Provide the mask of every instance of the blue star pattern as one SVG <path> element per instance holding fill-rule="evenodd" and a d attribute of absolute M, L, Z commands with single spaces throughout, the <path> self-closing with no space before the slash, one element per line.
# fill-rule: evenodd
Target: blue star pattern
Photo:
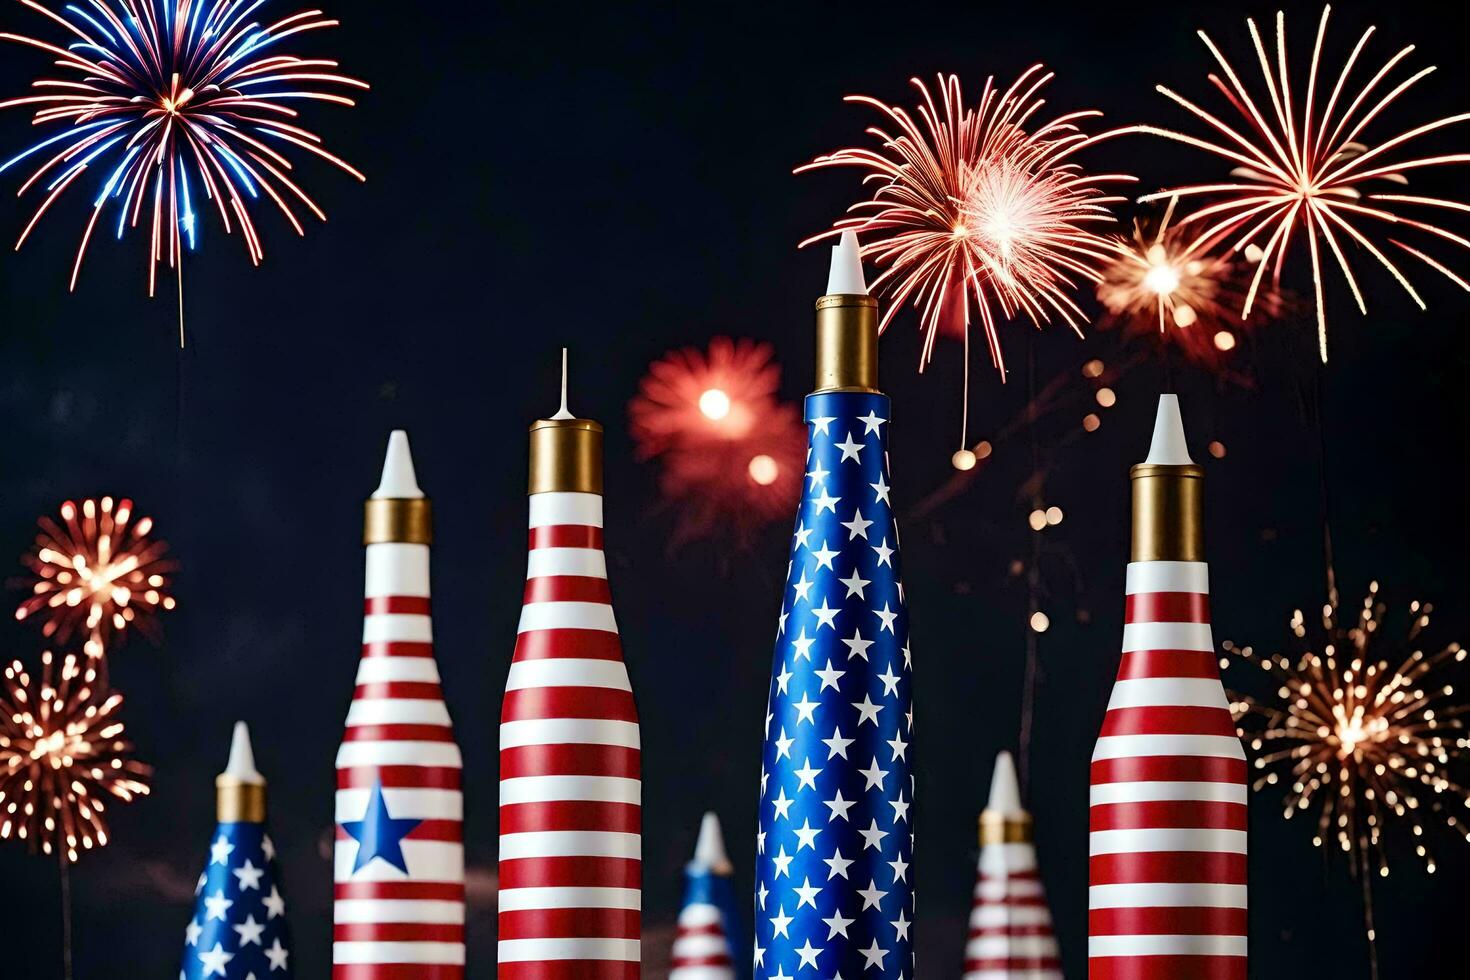
<path fill-rule="evenodd" d="M 389 812 L 383 794 L 381 782 L 375 782 L 363 820 L 340 823 L 344 832 L 359 843 L 353 869 L 354 874 L 375 858 L 379 858 L 406 874 L 408 870 L 402 850 L 402 841 L 424 821 L 416 819 L 394 819 Z"/>
<path fill-rule="evenodd" d="M 291 980 L 290 938 L 273 845 L 263 823 L 219 823 L 210 848 L 210 859 L 196 886 L 196 908 L 186 932 L 179 980 L 206 980 L 211 977 L 238 980 Z"/>
<path fill-rule="evenodd" d="M 757 847 L 754 972 L 757 980 L 898 980 L 913 976 L 913 893 L 912 664 L 887 466 L 888 397 L 877 393 L 833 392 L 809 395 L 804 408 L 809 430 L 808 464 L 779 623 L 765 728 Z"/>

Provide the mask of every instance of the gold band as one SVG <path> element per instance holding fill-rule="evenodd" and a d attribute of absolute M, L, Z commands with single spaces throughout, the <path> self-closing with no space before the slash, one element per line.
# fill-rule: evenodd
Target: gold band
<path fill-rule="evenodd" d="M 577 492 L 603 494 L 603 428 L 598 422 L 582 419 L 541 419 L 530 426 L 530 457 L 528 494 L 550 492 Z"/>
<path fill-rule="evenodd" d="M 1000 811 L 984 810 L 979 817 L 979 842 L 982 847 L 992 844 L 1007 843 L 1029 843 L 1033 841 L 1033 830 L 1032 821 L 1029 815 L 1009 815 Z"/>
<path fill-rule="evenodd" d="M 840 390 L 878 392 L 878 304 L 875 298 L 865 295 L 832 294 L 821 297 L 816 304 L 816 392 Z"/>
<path fill-rule="evenodd" d="M 1132 483 L 1132 532 L 1131 561 L 1204 561 L 1203 522 L 1203 468 L 1195 464 L 1182 465 L 1140 464 L 1133 467 L 1130 474 Z"/>
<path fill-rule="evenodd" d="M 432 544 L 432 510 L 430 500 L 423 498 L 371 498 L 365 502 L 363 544 L 398 542 L 403 543 Z"/>
<path fill-rule="evenodd" d="M 222 822 L 264 823 L 266 817 L 266 787 L 264 783 L 247 783 L 221 774 L 216 780 L 217 821 Z"/>

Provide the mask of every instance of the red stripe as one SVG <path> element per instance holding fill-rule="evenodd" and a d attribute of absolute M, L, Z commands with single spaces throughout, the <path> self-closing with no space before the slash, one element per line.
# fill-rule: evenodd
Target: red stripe
<path fill-rule="evenodd" d="M 389 766 L 362 766 L 337 769 L 337 789 L 368 788 L 379 782 L 386 788 L 427 788 L 456 790 L 461 788 L 461 770 L 457 768 L 424 766 L 393 765 Z"/>
<path fill-rule="evenodd" d="M 371 881 L 337 882 L 334 887 L 334 900 L 370 899 L 438 901 L 460 902 L 464 901 L 465 891 L 463 883 L 445 882 Z"/>
<path fill-rule="evenodd" d="M 640 913 L 636 910 L 578 908 L 574 909 L 548 909 L 505 911 L 498 913 L 498 936 L 500 940 L 547 938 L 615 938 L 638 939 L 640 935 Z"/>
<path fill-rule="evenodd" d="M 1209 623 L 1209 595 L 1200 593 L 1170 592 L 1129 594 L 1126 599 L 1125 622 L 1130 624 L 1139 623 L 1172 622 Z"/>
<path fill-rule="evenodd" d="M 463 841 L 463 827 L 461 821 L 442 819 L 425 819 L 406 835 L 405 839 L 424 841 L 442 841 L 458 843 Z M 353 840 L 339 824 L 336 828 L 336 840 Z"/>
<path fill-rule="evenodd" d="M 718 922 L 697 926 L 679 925 L 677 931 L 677 937 L 714 935 L 724 937 L 724 932 L 723 928 Z"/>
<path fill-rule="evenodd" d="M 640 980 L 641 964 L 635 961 L 558 960 L 554 961 L 531 961 L 500 963 L 498 967 L 498 980 Z"/>
<path fill-rule="evenodd" d="M 1175 828 L 1202 828 L 1240 830 L 1247 830 L 1247 807 L 1243 804 L 1209 801 L 1150 801 L 1146 802 L 1125 802 L 1093 805 L 1090 809 L 1090 829 L 1094 831 L 1121 829 Z"/>
<path fill-rule="evenodd" d="M 1022 957 L 1002 958 L 965 959 L 965 971 L 995 971 L 1060 970 L 1060 958 Z"/>
<path fill-rule="evenodd" d="M 1142 956 L 1094 957 L 1089 960 L 1089 980 L 1247 980 L 1247 957 L 1174 956 L 1154 955 Z"/>
<path fill-rule="evenodd" d="M 356 686 L 354 692 L 354 700 L 376 698 L 391 698 L 421 700 L 443 700 L 442 687 L 436 682 L 380 681 Z"/>
<path fill-rule="evenodd" d="M 1198 706 L 1139 706 L 1109 709 L 1100 735 L 1106 736 L 1137 735 L 1195 734 L 1237 737 L 1237 731 L 1230 709 Z"/>
<path fill-rule="evenodd" d="M 499 885 L 500 889 L 543 887 L 597 887 L 637 889 L 641 887 L 641 862 L 636 859 L 579 856 L 575 857 L 549 857 L 501 860 L 499 864 Z"/>
<path fill-rule="evenodd" d="M 684 956 L 674 957 L 671 965 L 675 968 L 713 966 L 718 967 L 729 967 L 733 964 L 728 954 L 702 957 Z"/>
<path fill-rule="evenodd" d="M 426 642 L 402 641 L 376 641 L 362 644 L 362 657 L 394 656 L 419 657 L 433 657 L 433 644 Z"/>
<path fill-rule="evenodd" d="M 1141 650 L 1124 653 L 1118 675 L 1118 680 L 1126 680 L 1165 677 L 1220 679 L 1218 663 L 1215 653 L 1203 651 L 1166 650 Z"/>
<path fill-rule="evenodd" d="M 332 980 L 464 980 L 464 967 L 460 965 L 426 964 L 409 963 L 405 964 L 334 964 L 332 968 Z"/>
<path fill-rule="evenodd" d="M 609 688 L 591 687 L 539 687 L 507 691 L 503 699 L 501 722 L 566 718 L 584 718 L 634 722 L 639 721 L 631 692 Z"/>
<path fill-rule="evenodd" d="M 1245 783 L 1247 776 L 1246 760 L 1217 757 L 1187 756 L 1141 756 L 1137 757 L 1098 760 L 1091 763 L 1090 780 L 1093 786 L 1110 783 L 1140 781 L 1183 781 Z"/>
<path fill-rule="evenodd" d="M 1089 857 L 1089 881 L 1091 885 L 1159 883 L 1198 883 L 1244 885 L 1247 880 L 1247 862 L 1244 854 L 1212 852 L 1144 852 L 1097 855 Z"/>
<path fill-rule="evenodd" d="M 514 652 L 513 661 L 567 658 L 622 660 L 622 648 L 617 634 L 596 630 L 564 628 L 529 631 L 518 635 Z"/>
<path fill-rule="evenodd" d="M 1129 908 L 1125 909 L 1094 909 L 1089 912 L 1089 934 L 1094 936 L 1109 935 L 1198 935 L 1247 936 L 1248 912 L 1243 909 L 1195 908 Z"/>
<path fill-rule="evenodd" d="M 612 603 L 608 581 L 602 578 L 577 576 L 546 576 L 527 580 L 524 593 L 524 603 L 560 601 L 573 601 L 608 604 Z"/>
<path fill-rule="evenodd" d="M 353 742 L 362 741 L 412 741 L 453 742 L 453 731 L 447 726 L 420 724 L 389 724 L 385 725 L 364 725 L 347 727 L 343 741 Z"/>
<path fill-rule="evenodd" d="M 502 750 L 500 754 L 500 780 L 529 776 L 558 775 L 588 775 L 621 777 L 635 779 L 641 776 L 641 752 L 636 749 L 616 746 L 557 744 L 519 747 Z"/>
<path fill-rule="evenodd" d="M 1012 925 L 971 928 L 969 932 L 969 938 L 982 937 L 1022 937 L 1053 936 L 1053 930 L 1049 924 L 1040 924 L 1036 925 Z M 989 906 L 994 903 L 984 903 Z"/>
<path fill-rule="evenodd" d="M 587 548 L 601 550 L 604 546 L 603 528 L 580 525 L 551 525 L 529 529 L 528 546 L 533 550 L 541 548 Z"/>
<path fill-rule="evenodd" d="M 641 832 L 641 809 L 637 804 L 576 801 L 506 804 L 499 808 L 501 835 L 539 831 L 590 830 L 636 834 Z"/>
<path fill-rule="evenodd" d="M 460 924 L 420 923 L 339 923 L 334 925 L 333 934 L 334 941 L 425 942 L 441 942 L 464 943 L 464 926 Z"/>
<path fill-rule="evenodd" d="M 367 597 L 364 602 L 364 614 L 369 615 L 394 614 L 428 615 L 430 611 L 430 597 L 405 596 L 391 595 L 383 596 Z"/>

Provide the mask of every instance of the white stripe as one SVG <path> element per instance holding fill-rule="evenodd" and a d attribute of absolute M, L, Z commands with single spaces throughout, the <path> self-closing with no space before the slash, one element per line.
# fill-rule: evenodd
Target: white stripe
<path fill-rule="evenodd" d="M 520 633 L 550 629 L 587 629 L 613 633 L 618 633 L 612 606 L 606 603 L 554 601 L 528 603 L 523 605 L 518 629 Z"/>
<path fill-rule="evenodd" d="M 1125 624 L 1122 648 L 1123 653 L 1142 650 L 1178 650 L 1214 653 L 1210 624 L 1205 623 L 1165 622 Z"/>
<path fill-rule="evenodd" d="M 380 765 L 399 765 L 462 768 L 462 758 L 458 746 L 453 743 L 415 741 L 354 741 L 341 743 L 336 759 L 336 769 Z"/>
<path fill-rule="evenodd" d="M 1093 884 L 1089 889 L 1089 909 L 1134 908 L 1247 908 L 1247 889 L 1245 885 L 1200 883 Z"/>
<path fill-rule="evenodd" d="M 1238 936 L 1136 935 L 1117 935 L 1113 936 L 1094 936 L 1089 938 L 1089 957 L 1131 957 L 1161 955 L 1220 956 L 1243 957 L 1247 956 L 1247 937 Z"/>
<path fill-rule="evenodd" d="M 1247 831 L 1212 828 L 1171 828 L 1136 828 L 1092 831 L 1089 836 L 1089 851 L 1091 855 L 1157 852 L 1197 852 L 1247 854 Z"/>
<path fill-rule="evenodd" d="M 451 723 L 445 704 L 437 700 L 394 698 L 365 698 L 352 701 L 346 721 L 346 727 L 389 724 L 422 724 L 448 727 Z"/>
<path fill-rule="evenodd" d="M 719 908 L 713 905 L 705 903 L 696 903 L 685 906 L 680 912 L 676 923 L 681 927 L 696 928 L 723 923 L 723 915 Z"/>
<path fill-rule="evenodd" d="M 334 902 L 333 920 L 337 923 L 416 923 L 463 924 L 465 919 L 465 905 L 461 902 L 425 900 L 342 899 Z"/>
<path fill-rule="evenodd" d="M 1118 758 L 1133 758 L 1157 756 L 1184 757 L 1199 757 L 1245 759 L 1240 740 L 1233 736 L 1158 734 L 1136 735 L 1105 736 L 1098 739 L 1092 757 L 1094 761 Z"/>
<path fill-rule="evenodd" d="M 695 935 L 683 935 L 676 937 L 672 947 L 672 957 L 676 960 L 682 957 L 698 958 L 724 955 L 728 956 L 730 952 L 728 941 L 723 935 L 697 934 Z"/>
<path fill-rule="evenodd" d="M 983 959 L 1008 957 L 1013 958 L 1056 958 L 1059 954 L 1058 944 L 1053 936 L 981 936 L 968 941 L 965 950 L 966 958 Z"/>
<path fill-rule="evenodd" d="M 500 727 L 500 749 L 524 746 L 560 744 L 593 744 L 640 748 L 639 727 L 637 723 L 596 719 L 551 719 L 504 722 Z"/>
<path fill-rule="evenodd" d="M 1059 970 L 1038 968 L 1007 968 L 998 969 L 989 969 L 966 972 L 963 976 L 963 980 L 1063 980 L 1063 975 Z"/>
<path fill-rule="evenodd" d="M 438 683 L 440 679 L 435 660 L 431 657 L 413 656 L 371 656 L 360 659 L 355 684 L 386 682 L 413 682 Z"/>
<path fill-rule="evenodd" d="M 1243 783 L 1167 781 L 1139 781 L 1102 784 L 1092 786 L 1090 792 L 1090 806 L 1124 802 L 1189 801 L 1247 804 L 1247 788 Z"/>
<path fill-rule="evenodd" d="M 426 597 L 430 595 L 429 561 L 431 549 L 423 544 L 393 542 L 368 544 L 366 550 L 365 597 L 400 596 Z"/>
<path fill-rule="evenodd" d="M 1200 562 L 1163 561 L 1131 562 L 1126 570 L 1126 593 L 1130 595 L 1144 593 L 1175 592 L 1205 594 L 1209 593 L 1208 564 Z"/>
<path fill-rule="evenodd" d="M 973 909 L 969 921 L 970 928 L 1023 927 L 1051 926 L 1051 918 L 1047 908 L 1040 906 L 1013 906 L 988 904 L 978 906 Z"/>
<path fill-rule="evenodd" d="M 641 891 L 637 889 L 585 887 L 535 887 L 529 888 L 501 889 L 498 894 L 500 912 L 549 909 L 578 908 L 641 910 Z"/>
<path fill-rule="evenodd" d="M 459 790 L 427 789 L 383 788 L 382 795 L 389 812 L 396 818 L 450 820 L 463 820 L 462 794 Z M 363 819 L 374 790 L 369 788 L 337 789 L 335 799 L 335 819 L 337 823 Z"/>
<path fill-rule="evenodd" d="M 1026 842 L 998 842 L 984 845 L 981 850 L 978 865 L 979 870 L 991 876 L 1000 876 L 1033 871 L 1038 867 L 1034 845 Z"/>
<path fill-rule="evenodd" d="M 554 576 L 574 576 L 607 579 L 605 554 L 602 550 L 589 548 L 553 547 L 531 549 L 528 554 L 527 579 Z"/>
<path fill-rule="evenodd" d="M 1189 678 L 1162 677 L 1125 680 L 1117 680 L 1108 706 L 1109 710 L 1134 707 L 1171 706 L 1229 708 L 1222 683 L 1214 678 Z"/>
<path fill-rule="evenodd" d="M 515 859 L 555 857 L 600 857 L 641 859 L 641 835 L 634 834 L 594 831 L 537 831 L 539 832 L 504 834 L 499 839 L 499 858 L 502 862 Z"/>
<path fill-rule="evenodd" d="M 973 894 L 975 898 L 990 902 L 1004 902 L 1011 899 L 1031 898 L 1041 896 L 1043 891 L 1041 883 L 1037 881 L 1028 881 L 987 879 L 978 881 Z"/>
<path fill-rule="evenodd" d="M 409 871 L 408 875 L 386 860 L 375 857 L 360 869 L 354 870 L 355 859 L 360 846 L 356 840 L 349 839 L 334 841 L 334 880 L 338 882 L 393 881 L 463 882 L 464 878 L 463 844 L 444 841 L 420 841 L 409 838 L 401 841 L 402 856 Z"/>
<path fill-rule="evenodd" d="M 641 800 L 641 780 L 621 777 L 591 776 L 530 776 L 504 779 L 500 782 L 500 805 L 554 801 L 588 801 L 639 804 Z"/>
<path fill-rule="evenodd" d="M 333 946 L 333 964 L 434 964 L 463 965 L 465 961 L 465 948 L 464 943 L 432 942 L 334 941 Z"/>
<path fill-rule="evenodd" d="M 603 498 L 600 494 L 565 492 L 547 492 L 530 495 L 530 528 L 547 526 L 568 525 L 603 527 Z"/>
<path fill-rule="evenodd" d="M 699 965 L 695 966 L 679 965 L 676 960 L 674 966 L 669 975 L 668 980 L 734 980 L 735 975 L 731 966 Z"/>
<path fill-rule="evenodd" d="M 365 615 L 363 623 L 362 643 L 383 642 L 432 642 L 432 622 L 430 616 L 421 614 L 384 613 Z"/>
<path fill-rule="evenodd" d="M 594 938 L 534 939 L 501 940 L 498 945 L 498 962 L 503 964 L 513 962 L 574 960 L 640 962 L 640 945 L 639 940 Z"/>
<path fill-rule="evenodd" d="M 553 658 L 516 662 L 511 665 L 506 686 L 507 691 L 531 688 L 574 686 L 604 688 L 626 691 L 631 690 L 625 665 L 619 661 L 567 658 Z"/>

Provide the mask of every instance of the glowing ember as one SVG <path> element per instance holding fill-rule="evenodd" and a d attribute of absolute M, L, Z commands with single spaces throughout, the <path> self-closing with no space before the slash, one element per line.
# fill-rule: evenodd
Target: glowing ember
<path fill-rule="evenodd" d="M 719 421 L 724 419 L 730 414 L 731 404 L 729 396 L 723 391 L 717 388 L 711 388 L 702 393 L 698 402 L 699 409 L 705 417 L 713 421 Z"/>
<path fill-rule="evenodd" d="M 780 474 L 780 466 L 774 458 L 766 454 L 758 454 L 751 459 L 748 465 L 748 472 L 751 479 L 757 484 L 764 487 L 771 486 L 778 478 Z"/>

